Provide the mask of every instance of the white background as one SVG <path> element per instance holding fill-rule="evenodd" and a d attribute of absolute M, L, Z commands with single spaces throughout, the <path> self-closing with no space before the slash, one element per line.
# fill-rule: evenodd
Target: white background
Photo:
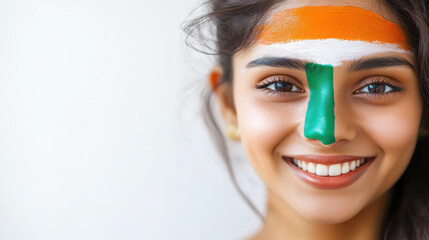
<path fill-rule="evenodd" d="M 260 226 L 260 222 L 237 194 L 199 116 L 200 92 L 211 64 L 206 58 L 186 48 L 180 26 L 196 4 L 195 0 L 173 1 L 111 0 L 0 0 L 0 239 L 184 239 L 188 240 L 241 239 L 254 233 Z M 239 178 L 248 193 L 262 211 L 265 202 L 263 186 L 251 171 L 238 143 L 234 158 Z"/>

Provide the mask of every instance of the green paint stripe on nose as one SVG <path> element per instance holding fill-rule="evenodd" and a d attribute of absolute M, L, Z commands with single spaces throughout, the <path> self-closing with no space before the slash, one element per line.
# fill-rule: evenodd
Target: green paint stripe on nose
<path fill-rule="evenodd" d="M 330 65 L 323 65 L 311 63 L 306 63 L 305 66 L 308 84 L 310 91 L 310 99 L 309 101 L 305 119 L 304 132 L 304 136 L 309 139 L 317 139 L 326 145 L 334 143 L 335 141 L 334 131 L 335 127 L 334 102 L 333 79 L 333 67 Z"/>

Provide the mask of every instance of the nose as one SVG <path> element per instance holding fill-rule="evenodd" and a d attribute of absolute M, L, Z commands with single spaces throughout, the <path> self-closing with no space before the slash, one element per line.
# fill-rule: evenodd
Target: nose
<path fill-rule="evenodd" d="M 335 104 L 334 99 L 333 76 L 333 67 L 329 65 L 323 65 L 308 63 L 306 66 L 307 81 L 310 89 L 310 97 L 305 118 L 304 129 L 304 137 L 308 139 L 318 140 L 324 145 L 330 145 L 337 142 L 353 139 L 356 135 L 356 130 L 348 121 L 350 118 L 350 113 L 346 101 L 339 101 Z M 341 94 L 338 95 L 337 98 L 339 98 Z"/>
<path fill-rule="evenodd" d="M 327 145 L 335 143 L 335 118 L 334 109 L 335 105 L 334 101 L 333 78 L 333 67 L 330 65 L 322 65 L 311 63 L 307 63 L 305 66 L 306 70 L 307 80 L 310 91 L 310 97 L 305 118 L 304 131 L 304 136 L 308 139 L 316 139 L 320 141 L 325 145 Z"/>
<path fill-rule="evenodd" d="M 307 111 L 306 120 L 304 126 L 304 137 L 308 139 L 316 140 L 320 141 L 324 145 L 330 145 L 341 142 L 350 141 L 357 137 L 357 128 L 352 121 L 353 115 L 346 104 L 340 102 L 334 107 L 330 108 L 321 110 L 319 108 L 315 111 Z M 335 111 L 335 117 L 333 112 Z"/>

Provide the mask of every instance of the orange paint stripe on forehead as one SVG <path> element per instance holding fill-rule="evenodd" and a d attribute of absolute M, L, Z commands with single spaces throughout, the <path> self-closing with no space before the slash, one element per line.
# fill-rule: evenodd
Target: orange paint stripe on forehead
<path fill-rule="evenodd" d="M 405 35 L 401 28 L 396 24 L 385 19 L 373 12 L 365 9 L 351 6 L 309 6 L 292 9 L 288 9 L 274 14 L 272 18 L 267 25 L 264 25 L 259 37 L 261 44 L 268 45 L 276 43 L 285 43 L 300 40 L 333 39 L 363 41 L 375 43 L 381 43 L 396 44 L 405 50 L 409 50 Z"/>

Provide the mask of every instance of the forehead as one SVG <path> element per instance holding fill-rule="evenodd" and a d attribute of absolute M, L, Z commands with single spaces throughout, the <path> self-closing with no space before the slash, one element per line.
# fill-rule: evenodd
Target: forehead
<path fill-rule="evenodd" d="M 406 36 L 400 26 L 386 19 L 372 11 L 363 8 L 352 6 L 305 6 L 296 8 L 279 10 L 273 14 L 269 20 L 262 26 L 262 30 L 258 37 L 259 52 L 263 52 L 275 56 L 284 56 L 322 64 L 328 64 L 334 66 L 338 66 L 344 61 L 355 60 L 365 56 L 388 53 L 410 54 Z"/>
<path fill-rule="evenodd" d="M 408 48 L 405 35 L 400 27 L 396 24 L 385 19 L 379 15 L 371 11 L 362 8 L 351 6 L 307 6 L 299 8 L 288 9 L 275 13 L 269 23 L 263 26 L 263 30 L 259 37 L 262 44 L 268 45 L 274 43 L 288 42 L 292 41 L 316 39 L 328 39 L 332 38 L 353 41 L 378 42 L 398 45 L 404 49 Z"/>
<path fill-rule="evenodd" d="M 358 0 L 360 1 L 352 0 L 340 0 L 342 1 L 334 0 L 288 0 L 275 6 L 274 10 L 271 13 L 279 12 L 283 10 L 288 9 L 298 8 L 306 6 L 352 6 L 368 10 L 375 13 L 380 16 L 390 21 L 395 22 L 395 18 L 391 11 L 389 11 L 384 2 L 379 0 Z"/>

